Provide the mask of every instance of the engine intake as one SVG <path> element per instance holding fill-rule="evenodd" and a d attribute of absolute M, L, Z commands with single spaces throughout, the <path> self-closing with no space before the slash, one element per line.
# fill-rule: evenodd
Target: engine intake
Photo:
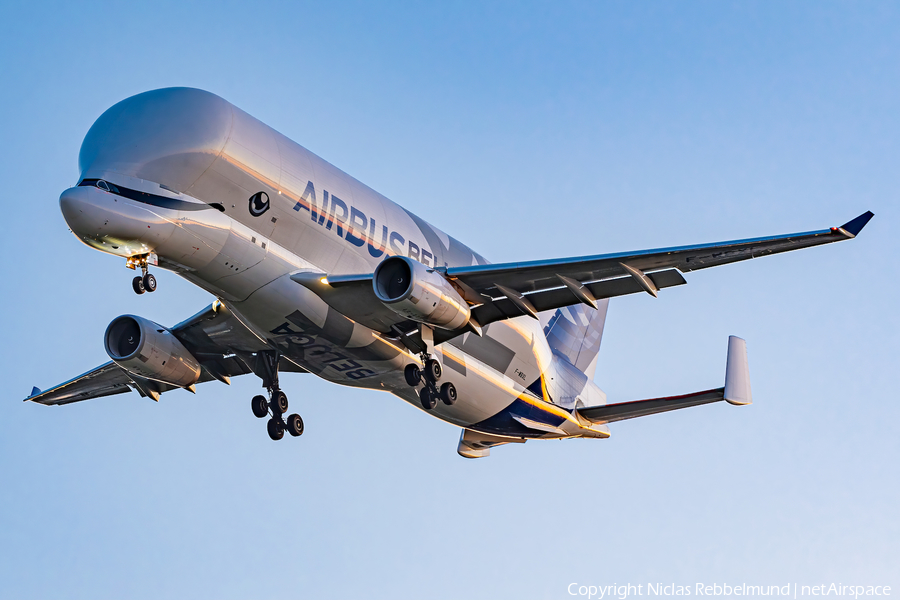
<path fill-rule="evenodd" d="M 187 387 L 197 382 L 201 372 L 199 362 L 181 343 L 176 337 L 163 327 L 146 319 L 132 315 L 123 315 L 113 320 L 107 328 L 104 336 L 105 348 L 111 359 L 119 366 L 134 375 L 181 387 Z"/>
<path fill-rule="evenodd" d="M 469 321 L 471 313 L 469 306 L 447 280 L 439 273 L 408 257 L 394 256 L 385 260 L 375 269 L 373 283 L 375 295 L 391 310 L 408 319 L 434 326 L 452 330 L 462 327 Z"/>

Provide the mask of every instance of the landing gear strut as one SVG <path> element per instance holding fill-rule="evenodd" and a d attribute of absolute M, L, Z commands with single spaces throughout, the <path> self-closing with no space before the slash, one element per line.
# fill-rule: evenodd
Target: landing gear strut
<path fill-rule="evenodd" d="M 267 423 L 267 430 L 270 438 L 277 441 L 283 438 L 285 431 L 296 437 L 302 435 L 304 428 L 302 418 L 297 414 L 292 414 L 285 419 L 283 415 L 288 411 L 288 400 L 286 394 L 280 389 L 278 381 L 278 364 L 280 357 L 279 353 L 274 351 L 258 352 L 254 371 L 263 379 L 263 386 L 269 390 L 269 399 L 262 395 L 255 396 L 251 401 L 252 412 L 258 418 L 264 418 L 272 414 Z"/>
<path fill-rule="evenodd" d="M 155 276 L 149 273 L 148 265 L 157 263 L 155 254 L 150 254 L 128 258 L 126 262 L 126 266 L 134 271 L 139 266 L 142 272 L 142 276 L 135 276 L 132 282 L 133 290 L 138 294 L 142 294 L 146 292 L 154 292 L 157 288 L 157 282 Z"/>

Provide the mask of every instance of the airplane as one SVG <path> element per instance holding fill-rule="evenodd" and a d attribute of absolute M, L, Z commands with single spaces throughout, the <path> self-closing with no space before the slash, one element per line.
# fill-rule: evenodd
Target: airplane
<path fill-rule="evenodd" d="M 311 373 L 337 384 L 386 391 L 461 429 L 457 452 L 465 458 L 485 458 L 493 447 L 534 439 L 610 438 L 609 423 L 723 400 L 735 406 L 752 402 L 745 340 L 732 336 L 728 341 L 724 386 L 683 395 L 613 403 L 593 380 L 610 298 L 639 292 L 656 296 L 666 288 L 685 284 L 684 272 L 855 238 L 874 215 L 868 211 L 839 227 L 794 234 L 592 256 L 493 264 L 454 238 L 381 195 L 215 94 L 192 88 L 166 88 L 138 94 L 111 106 L 90 128 L 79 151 L 79 181 L 60 195 L 60 208 L 72 233 L 88 247 L 122 258 L 136 274 L 131 283 L 137 295 L 158 289 L 151 266 L 172 271 L 216 297 L 210 306 L 171 328 L 130 313 L 113 319 L 103 335 L 109 362 L 44 392 L 35 387 L 26 401 L 47 405 L 61 405 L 131 391 L 158 401 L 162 393 L 179 388 L 196 393 L 195 384 L 254 373 L 268 393 L 251 398 L 252 413 L 266 422 L 272 440 L 304 433 L 302 417 L 288 413 L 288 400 L 280 384 L 279 373 Z"/>

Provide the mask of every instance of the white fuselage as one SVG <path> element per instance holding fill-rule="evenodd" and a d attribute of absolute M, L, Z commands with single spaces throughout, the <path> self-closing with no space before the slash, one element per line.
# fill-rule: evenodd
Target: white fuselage
<path fill-rule="evenodd" d="M 396 340 L 363 326 L 332 309 L 312 291 L 290 279 L 291 274 L 306 271 L 331 274 L 371 273 L 386 256 L 405 255 L 432 267 L 484 264 L 478 254 L 217 96 L 196 90 L 175 89 L 149 92 L 121 102 L 99 118 L 86 137 L 80 156 L 81 185 L 65 191 L 60 198 L 62 212 L 76 236 L 91 247 L 125 257 L 156 253 L 160 266 L 175 272 L 218 297 L 251 332 L 236 350 L 278 349 L 287 359 L 332 382 L 390 392 L 419 407 L 416 391 L 404 382 L 403 367 L 420 359 Z M 486 326 L 482 339 L 470 333 L 435 347 L 435 353 L 458 390 L 460 399 L 450 407 L 441 403 L 430 413 L 451 423 L 489 433 L 527 437 L 559 437 L 593 434 L 591 427 L 579 422 L 570 409 L 579 400 L 588 405 L 604 402 L 601 391 L 589 382 L 573 393 L 562 385 L 566 369 L 551 352 L 540 323 L 525 316 Z M 536 422 L 552 421 L 558 432 L 529 430 L 497 418 L 515 402 L 532 403 Z M 547 393 L 543 398 L 525 389 L 540 380 Z M 107 191 L 93 181 L 107 182 Z"/>

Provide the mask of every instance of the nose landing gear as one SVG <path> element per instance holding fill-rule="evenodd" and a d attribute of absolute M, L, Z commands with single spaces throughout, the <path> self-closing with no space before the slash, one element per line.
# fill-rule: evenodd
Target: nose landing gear
<path fill-rule="evenodd" d="M 280 388 L 278 382 L 278 362 L 280 357 L 277 352 L 270 351 L 257 353 L 257 362 L 255 371 L 262 377 L 264 386 L 269 390 L 269 399 L 261 395 L 255 396 L 251 401 L 252 412 L 258 418 L 264 418 L 272 414 L 267 423 L 267 431 L 271 439 L 276 441 L 282 439 L 286 431 L 295 437 L 301 436 L 305 428 L 302 419 L 298 414 L 292 414 L 285 419 L 283 415 L 288 411 L 288 400 L 286 395 Z"/>
<path fill-rule="evenodd" d="M 154 292 L 157 288 L 157 280 L 149 271 L 148 264 L 157 265 L 157 258 L 155 254 L 150 253 L 134 257 L 129 257 L 126 262 L 126 267 L 133 270 L 140 266 L 142 272 L 142 276 L 135 276 L 132 282 L 133 288 L 136 294 L 142 294 L 146 292 Z"/>

